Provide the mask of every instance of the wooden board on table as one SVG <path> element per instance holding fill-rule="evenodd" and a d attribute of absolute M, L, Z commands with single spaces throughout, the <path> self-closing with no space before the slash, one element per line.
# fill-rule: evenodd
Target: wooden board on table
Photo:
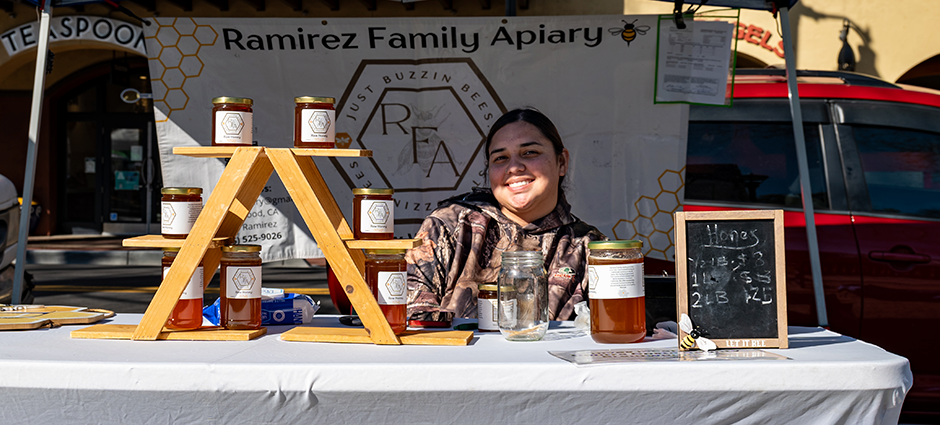
<path fill-rule="evenodd" d="M 349 249 L 411 249 L 422 245 L 423 241 L 422 239 L 401 239 L 379 240 L 365 240 L 343 239 Z"/>
<path fill-rule="evenodd" d="M 372 157 L 372 150 L 350 149 L 328 149 L 306 148 L 293 148 L 291 150 L 294 155 L 299 156 L 309 156 L 332 157 Z"/>
<path fill-rule="evenodd" d="M 164 330 L 157 336 L 156 340 L 214 341 L 248 341 L 266 334 L 266 327 L 255 330 L 228 330 L 215 327 L 186 331 Z M 112 339 L 131 340 L 138 325 L 128 325 L 100 324 L 70 332 L 73 339 Z"/>
<path fill-rule="evenodd" d="M 57 327 L 63 325 L 86 324 L 94 323 L 113 316 L 113 312 L 108 310 L 88 309 L 84 307 L 62 306 L 25 306 L 21 309 L 10 309 L 0 312 L 0 330 L 23 330 L 36 329 L 47 326 Z"/>
<path fill-rule="evenodd" d="M 193 147 L 173 147 L 173 153 L 177 155 L 201 158 L 230 158 L 238 147 L 234 146 L 197 146 Z"/>
<path fill-rule="evenodd" d="M 175 239 L 165 238 L 160 235 L 145 235 L 137 237 L 129 238 L 123 240 L 123 246 L 128 247 L 140 247 L 163 248 L 181 248 L 186 239 Z M 214 237 L 210 243 L 209 248 L 221 248 L 230 238 L 226 237 Z"/>
<path fill-rule="evenodd" d="M 680 319 L 684 313 L 689 316 L 694 327 L 701 327 L 705 336 L 721 348 L 788 348 L 788 342 L 784 235 L 782 210 L 679 212 L 675 214 L 677 311 Z M 688 334 L 680 329 L 679 342 Z"/>
<path fill-rule="evenodd" d="M 369 344 L 373 343 L 368 333 L 363 328 L 331 328 L 309 327 L 297 327 L 281 334 L 281 339 L 285 341 L 304 342 L 356 343 Z M 407 331 L 398 336 L 402 345 L 434 345 L 463 346 L 468 345 L 473 336 L 473 331 Z"/>

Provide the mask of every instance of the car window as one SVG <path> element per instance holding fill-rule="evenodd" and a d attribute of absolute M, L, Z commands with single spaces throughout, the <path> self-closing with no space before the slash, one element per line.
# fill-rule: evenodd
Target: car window
<path fill-rule="evenodd" d="M 940 218 L 940 134 L 914 130 L 883 127 L 854 125 L 852 129 L 853 137 L 856 143 L 873 212 L 901 214 L 932 218 Z"/>
<path fill-rule="evenodd" d="M 785 207 L 802 207 L 799 174 L 793 137 L 792 124 L 787 122 L 689 122 L 685 198 L 691 200 L 757 204 Z M 820 209 L 828 209 L 829 205 L 821 159 L 821 153 L 818 124 L 807 124 L 804 132 L 806 140 L 814 207 Z"/>

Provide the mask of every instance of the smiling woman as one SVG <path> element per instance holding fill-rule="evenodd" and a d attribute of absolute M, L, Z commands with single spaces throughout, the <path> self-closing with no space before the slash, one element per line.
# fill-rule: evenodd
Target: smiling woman
<path fill-rule="evenodd" d="M 416 237 L 425 240 L 422 246 L 409 251 L 407 256 L 409 293 L 408 314 L 412 320 L 446 321 L 454 317 L 477 318 L 478 285 L 496 283 L 503 251 L 538 251 L 542 253 L 548 277 L 549 320 L 570 320 L 573 315 L 573 305 L 585 299 L 587 291 L 586 263 L 588 242 L 607 239 L 601 232 L 572 215 L 561 186 L 570 160 L 556 128 L 544 114 L 532 109 L 518 109 L 506 113 L 494 123 L 486 139 L 488 189 L 478 188 L 472 192 L 444 200 L 424 221 Z"/>

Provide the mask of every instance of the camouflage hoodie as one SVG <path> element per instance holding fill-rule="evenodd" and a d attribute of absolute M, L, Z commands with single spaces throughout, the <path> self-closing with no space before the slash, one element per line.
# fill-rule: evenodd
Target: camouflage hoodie
<path fill-rule="evenodd" d="M 587 298 L 586 262 L 588 241 L 608 239 L 597 229 L 585 223 L 570 213 L 570 206 L 561 194 L 555 209 L 546 216 L 524 227 L 520 226 L 501 213 L 498 202 L 489 189 L 475 189 L 471 192 L 439 202 L 438 208 L 425 219 L 416 237 L 423 239 L 423 245 L 409 251 L 406 257 L 408 264 L 408 317 L 418 320 L 447 320 L 452 312 L 454 317 L 477 318 L 477 285 L 481 283 L 495 283 L 501 266 L 501 252 L 509 250 L 540 250 L 545 260 L 549 290 L 549 320 L 570 320 L 573 315 L 573 305 Z"/>

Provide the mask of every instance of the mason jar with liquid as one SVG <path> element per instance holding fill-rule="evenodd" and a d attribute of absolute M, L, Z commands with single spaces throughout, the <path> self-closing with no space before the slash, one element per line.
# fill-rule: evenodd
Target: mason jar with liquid
<path fill-rule="evenodd" d="M 394 238 L 394 201 L 392 197 L 395 189 L 373 188 L 355 188 L 353 192 L 353 231 L 355 239 L 376 240 L 386 240 Z"/>
<path fill-rule="evenodd" d="M 405 249 L 365 249 L 365 279 L 368 284 L 393 332 L 397 335 L 406 330 L 408 288 L 407 287 L 407 264 L 405 258 Z"/>
<path fill-rule="evenodd" d="M 260 256 L 261 245 L 231 245 L 222 247 L 222 256 L 220 262 L 220 326 L 233 330 L 244 329 L 260 329 L 262 320 L 261 305 L 262 271 L 262 260 Z"/>
<path fill-rule="evenodd" d="M 233 97 L 224 96 L 213 98 L 211 142 L 213 146 L 252 146 L 253 142 L 252 136 L 253 114 L 253 100 L 249 98 Z"/>
<path fill-rule="evenodd" d="M 294 137 L 294 147 L 299 148 L 335 148 L 335 111 L 334 107 L 335 99 L 331 97 L 302 96 L 295 98 Z"/>
<path fill-rule="evenodd" d="M 202 189 L 197 187 L 166 187 L 161 189 L 161 233 L 163 237 L 173 239 L 183 239 L 187 237 L 203 207 Z"/>
<path fill-rule="evenodd" d="M 644 285 L 644 257 L 642 251 L 642 241 L 632 240 L 619 240 L 615 241 L 590 241 L 587 272 L 589 280 L 589 303 L 592 339 L 599 343 L 631 343 L 643 341 L 646 334 L 645 290 Z"/>
<path fill-rule="evenodd" d="M 204 264 L 200 262 L 180 297 L 165 326 L 170 329 L 179 330 L 193 330 L 202 327 L 202 315 L 204 288 Z M 162 274 L 165 279 L 180 249 L 172 247 L 163 248 L 162 267 Z"/>
<path fill-rule="evenodd" d="M 497 314 L 499 330 L 505 339 L 512 341 L 540 341 L 547 331 L 549 322 L 548 311 L 548 294 L 547 279 L 543 264 L 543 257 L 541 251 L 508 251 L 501 254 L 501 267 L 497 282 Z"/>

